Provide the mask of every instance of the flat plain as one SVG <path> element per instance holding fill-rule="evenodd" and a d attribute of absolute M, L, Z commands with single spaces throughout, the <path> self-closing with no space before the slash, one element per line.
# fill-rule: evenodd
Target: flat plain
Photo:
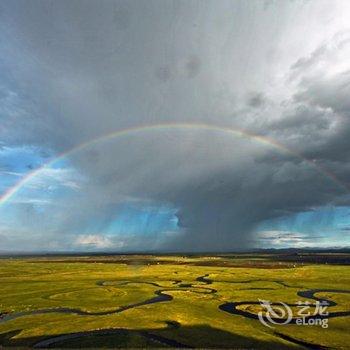
<path fill-rule="evenodd" d="M 0 260 L 0 343 L 1 347 L 68 348 L 144 348 L 167 347 L 276 349 L 350 349 L 350 277 L 349 254 L 332 254 L 283 254 L 181 255 L 168 255 L 54 256 L 4 257 Z M 289 305 L 295 315 L 298 301 L 309 302 L 309 312 L 314 313 L 317 301 L 328 301 L 328 329 L 318 325 L 298 325 L 294 323 L 263 325 L 258 318 L 258 313 L 263 310 L 258 300 L 267 300 L 273 303 L 283 302 Z"/>

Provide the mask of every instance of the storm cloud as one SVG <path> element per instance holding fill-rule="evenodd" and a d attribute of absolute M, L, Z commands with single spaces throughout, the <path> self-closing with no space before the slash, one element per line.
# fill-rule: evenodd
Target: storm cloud
<path fill-rule="evenodd" d="M 348 244 L 334 239 L 338 233 L 323 236 L 307 230 L 300 232 L 289 226 L 279 230 L 264 224 L 319 208 L 342 208 L 350 206 L 350 27 L 350 5 L 345 1 L 290 2 L 236 1 L 33 1 L 4 0 L 0 6 L 0 166 L 3 192 L 19 180 L 4 174 L 17 170 L 19 178 L 27 173 L 19 156 L 12 162 L 4 149 L 34 149 L 33 166 L 84 143 L 115 131 L 161 124 L 187 124 L 188 127 L 149 128 L 92 144 L 65 158 L 50 172 L 43 173 L 0 208 L 0 236 L 4 238 L 1 250 L 60 250 L 75 249 L 199 251 L 241 250 L 264 245 L 267 239 L 274 243 L 295 242 L 300 246 L 322 236 L 324 245 Z M 261 139 L 226 132 L 196 127 L 200 123 L 224 128 L 245 130 Z M 330 219 L 322 209 L 320 216 L 328 230 Z M 61 175 L 62 182 L 57 183 L 57 173 Z"/>

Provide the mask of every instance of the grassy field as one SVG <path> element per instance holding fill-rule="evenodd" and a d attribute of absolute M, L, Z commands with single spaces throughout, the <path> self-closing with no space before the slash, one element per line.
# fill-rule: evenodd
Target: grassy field
<path fill-rule="evenodd" d="M 313 264 L 295 259 L 280 259 L 269 255 L 243 256 L 158 256 L 46 257 L 8 258 L 0 259 L 0 343 L 4 347 L 56 347 L 60 348 L 115 347 L 180 347 L 282 349 L 327 348 L 350 349 L 349 325 L 350 316 L 342 315 L 328 319 L 328 328 L 317 326 L 301 326 L 296 324 L 265 326 L 253 317 L 262 309 L 255 303 L 261 299 L 292 304 L 302 301 L 311 301 L 310 311 L 314 310 L 314 299 L 298 296 L 299 291 L 322 289 L 314 295 L 334 302 L 328 312 L 350 312 L 350 294 L 338 291 L 350 291 L 350 265 Z M 245 315 L 233 314 L 222 310 L 219 306 L 234 302 L 246 302 L 236 307 Z M 294 313 L 297 306 L 291 306 Z"/>

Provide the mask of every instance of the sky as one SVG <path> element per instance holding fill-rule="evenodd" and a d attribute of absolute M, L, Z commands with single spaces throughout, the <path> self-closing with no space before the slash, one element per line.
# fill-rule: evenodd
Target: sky
<path fill-rule="evenodd" d="M 350 247 L 350 2 L 346 0 L 290 1 L 190 1 L 151 0 L 147 1 L 35 0 L 3 0 L 0 4 L 0 252 L 107 251 L 123 252 L 128 251 L 237 251 L 259 248 Z"/>

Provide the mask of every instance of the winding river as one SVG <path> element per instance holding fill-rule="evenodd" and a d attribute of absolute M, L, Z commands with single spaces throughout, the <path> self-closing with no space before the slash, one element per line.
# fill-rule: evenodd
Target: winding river
<path fill-rule="evenodd" d="M 166 292 L 179 291 L 185 291 L 193 293 L 206 294 L 213 294 L 218 292 L 215 288 L 208 287 L 214 282 L 208 278 L 209 274 L 204 275 L 197 277 L 195 283 L 184 283 L 180 280 L 172 280 L 173 287 L 166 287 L 154 282 L 143 281 L 98 281 L 96 284 L 101 287 L 114 285 L 119 286 L 131 284 L 147 284 L 160 288 L 154 291 L 154 296 L 143 301 L 119 307 L 112 310 L 95 312 L 86 311 L 76 308 L 63 307 L 53 308 L 47 308 L 36 310 L 0 314 L 0 324 L 23 316 L 53 313 L 73 314 L 85 316 L 99 316 L 120 313 L 130 309 L 156 303 L 172 301 L 173 297 Z M 49 338 L 41 341 L 34 346 L 36 347 L 46 347 L 63 341 L 91 335 L 101 335 L 124 334 L 130 330 L 116 328 L 94 331 L 72 333 Z M 258 315 L 240 308 L 243 305 L 260 305 L 260 301 L 240 301 L 236 302 L 227 302 L 223 303 L 218 306 L 219 310 L 233 315 L 237 315 L 252 319 L 259 319 Z M 337 303 L 324 297 L 318 297 L 314 294 L 321 293 L 350 293 L 348 290 L 328 289 L 310 289 L 297 291 L 298 296 L 323 303 L 330 307 L 336 306 Z M 189 346 L 167 338 L 145 331 L 133 331 L 141 336 L 164 345 L 175 347 L 189 347 Z M 317 315 L 306 316 L 304 320 L 350 316 L 350 311 L 330 311 L 327 316 Z M 275 335 L 299 345 L 303 345 L 312 349 L 314 345 L 290 337 L 286 335 L 275 332 Z M 290 286 L 282 281 L 252 280 L 244 281 L 227 281 L 227 283 L 248 283 L 260 281 L 271 282 L 275 282 L 285 287 L 296 288 L 300 286 Z M 179 328 L 180 324 L 175 321 L 166 321 L 168 327 L 175 328 Z M 277 318 L 272 320 L 278 323 L 284 323 L 284 319 Z M 257 289 L 274 289 L 272 288 L 247 288 L 252 290 Z M 295 323 L 297 319 L 293 318 L 290 323 Z M 297 306 L 297 304 L 286 304 L 289 306 Z M 277 305 L 275 302 L 270 305 Z"/>
<path fill-rule="evenodd" d="M 219 305 L 219 309 L 230 314 L 243 316 L 247 318 L 254 319 L 259 319 L 258 315 L 244 310 L 239 308 L 239 306 L 244 305 L 260 305 L 260 301 L 242 301 L 238 302 L 227 302 Z M 322 303 L 328 307 L 336 306 L 338 304 L 331 300 L 325 298 L 315 297 L 315 294 L 324 292 L 331 293 L 350 293 L 350 291 L 346 290 L 330 289 L 309 289 L 311 290 L 299 291 L 298 290 L 297 295 L 301 297 L 311 299 Z M 333 312 L 328 312 L 328 315 L 310 315 L 304 317 L 305 321 L 312 319 L 320 319 L 346 316 L 350 316 L 350 311 L 335 311 Z M 271 318 L 274 322 L 283 324 L 287 320 L 282 318 Z M 288 323 L 293 324 L 297 323 L 296 322 L 296 318 L 292 318 L 292 320 Z M 298 304 L 292 304 L 286 303 L 289 307 L 298 306 Z M 281 304 L 275 303 L 271 303 L 271 305 L 279 305 Z"/>
<path fill-rule="evenodd" d="M 154 292 L 155 296 L 149 299 L 140 302 L 119 307 L 115 309 L 107 311 L 93 312 L 86 311 L 76 308 L 63 307 L 51 308 L 47 308 L 36 310 L 25 311 L 10 313 L 3 313 L 0 317 L 0 323 L 6 322 L 23 316 L 44 314 L 53 313 L 57 313 L 74 314 L 84 316 L 101 316 L 119 313 L 134 308 L 155 303 L 171 301 L 173 297 L 165 292 L 178 291 L 187 291 L 199 294 L 212 294 L 218 292 L 212 288 L 199 286 L 191 283 L 185 284 L 181 284 L 182 280 L 176 280 L 172 282 L 179 286 L 170 288 L 164 287 L 154 282 L 121 281 L 116 283 L 115 285 L 141 284 L 146 284 L 162 288 Z M 113 285 L 114 281 L 100 281 L 96 283 L 99 286 Z M 211 284 L 212 282 L 207 280 L 203 281 L 199 279 L 204 278 L 208 275 L 204 276 L 198 277 L 197 281 L 201 282 L 204 284 Z"/>

